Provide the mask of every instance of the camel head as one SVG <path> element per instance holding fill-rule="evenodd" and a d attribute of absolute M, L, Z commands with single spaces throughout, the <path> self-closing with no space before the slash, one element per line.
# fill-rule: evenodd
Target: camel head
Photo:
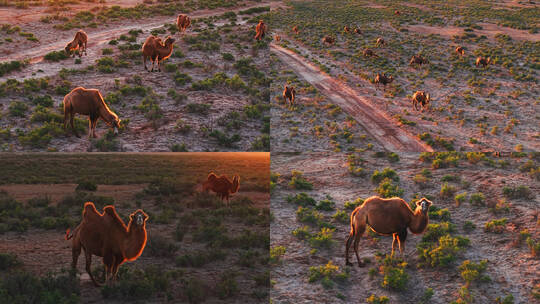
<path fill-rule="evenodd" d="M 427 214 L 428 211 L 430 206 L 432 205 L 432 202 L 425 198 L 421 198 L 420 200 L 416 202 L 417 209 L 420 208 L 421 208 L 421 211 L 425 214 Z"/>
<path fill-rule="evenodd" d="M 113 128 L 114 134 L 118 134 L 119 133 L 120 123 L 121 121 L 115 113 L 109 110 L 109 116 L 107 120 L 105 120 L 106 124 Z"/>
<path fill-rule="evenodd" d="M 231 193 L 235 193 L 237 192 L 239 188 L 240 178 L 238 175 L 236 175 L 233 177 L 232 190 L 231 188 Z"/>
<path fill-rule="evenodd" d="M 70 55 L 71 50 L 72 46 L 71 42 L 69 42 L 64 49 L 66 54 L 69 55 Z"/>
<path fill-rule="evenodd" d="M 148 219 L 149 217 L 143 210 L 139 209 L 138 210 L 131 214 L 130 216 L 130 220 L 136 224 L 136 226 L 144 227 L 145 223 Z"/>
<path fill-rule="evenodd" d="M 175 41 L 175 39 L 170 37 L 171 36 L 168 36 L 164 43 L 164 45 L 168 46 L 172 45 Z"/>

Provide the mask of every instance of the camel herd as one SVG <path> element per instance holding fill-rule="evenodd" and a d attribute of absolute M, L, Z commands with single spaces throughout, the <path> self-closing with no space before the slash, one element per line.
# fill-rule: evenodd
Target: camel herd
<path fill-rule="evenodd" d="M 414 108 L 418 111 L 420 107 L 421 110 L 428 109 L 430 101 L 430 95 L 424 91 L 416 91 L 413 95 L 411 99 Z M 373 80 L 377 88 L 379 84 L 383 84 L 385 90 L 387 85 L 393 81 L 393 77 L 385 74 L 377 73 L 377 76 Z M 429 64 L 428 58 L 423 57 L 420 53 L 412 56 L 409 62 L 409 66 L 418 67 L 424 64 Z M 481 66 L 485 68 L 491 63 L 491 59 L 479 56 L 476 60 L 475 64 L 477 67 Z M 324 45 L 330 46 L 336 44 L 336 38 L 326 34 L 321 40 Z M 375 52 L 375 51 L 369 48 L 365 48 L 362 52 L 363 56 L 367 58 L 374 57 L 379 57 Z M 359 28 L 353 28 L 347 25 L 345 25 L 343 29 L 343 34 L 348 34 L 352 32 L 359 34 L 362 34 Z M 375 40 L 375 46 L 378 47 L 385 46 L 386 42 L 381 36 Z M 465 49 L 461 46 L 457 46 L 455 49 L 455 53 L 462 57 L 465 56 Z M 287 85 L 285 85 L 283 95 L 286 103 L 287 98 L 291 101 L 290 97 L 286 97 Z M 297 35 L 299 34 L 299 30 L 298 26 L 293 26 L 292 31 Z M 402 13 L 396 10 L 394 15 L 399 15 Z M 280 36 L 276 35 L 276 41 L 280 41 Z"/>
<path fill-rule="evenodd" d="M 82 217 L 79 225 L 71 231 L 67 229 L 64 240 L 71 240 L 72 254 L 72 269 L 76 270 L 79 257 L 83 249 L 86 261 L 85 270 L 96 287 L 104 285 L 94 278 L 91 270 L 92 256 L 101 257 L 105 268 L 105 284 L 112 284 L 116 282 L 119 268 L 125 261 L 135 261 L 142 253 L 147 242 L 146 222 L 150 218 L 141 208 L 131 214 L 127 226 L 117 213 L 113 205 L 105 206 L 100 214 L 92 202 L 86 202 L 83 207 Z M 218 177 L 215 173 L 211 172 L 202 184 L 203 192 L 213 191 L 222 201 L 226 199 L 228 207 L 230 194 L 238 192 L 240 185 L 240 177 L 236 174 L 231 182 L 225 174 Z"/>

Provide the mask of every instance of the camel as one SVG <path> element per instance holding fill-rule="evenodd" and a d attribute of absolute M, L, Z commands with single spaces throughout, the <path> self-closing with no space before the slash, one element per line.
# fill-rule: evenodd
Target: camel
<path fill-rule="evenodd" d="M 134 261 L 141 255 L 145 247 L 147 240 L 146 223 L 148 216 L 145 212 L 139 209 L 130 215 L 130 220 L 127 227 L 116 212 L 114 206 L 110 205 L 104 207 L 103 213 L 99 213 L 92 202 L 85 202 L 83 210 L 81 223 L 75 228 L 71 234 L 69 228 L 66 232 L 65 239 L 68 240 L 72 239 L 72 268 L 76 270 L 79 255 L 80 257 L 81 247 L 84 251 L 86 260 L 86 270 L 94 284 L 98 287 L 102 285 L 96 281 L 91 272 L 91 260 L 93 255 L 103 258 L 103 263 L 105 266 L 105 283 L 116 281 L 118 270 L 120 265 L 127 261 Z"/>
<path fill-rule="evenodd" d="M 465 54 L 464 48 L 460 46 L 458 46 L 457 48 L 456 46 L 455 52 L 462 56 L 466 55 Z"/>
<path fill-rule="evenodd" d="M 354 33 L 358 34 L 362 34 L 359 28 L 355 28 L 354 31 Z"/>
<path fill-rule="evenodd" d="M 333 45 L 335 42 L 335 38 L 334 38 L 330 36 L 325 36 L 324 38 L 323 36 L 322 42 L 326 44 Z"/>
<path fill-rule="evenodd" d="M 68 56 L 71 55 L 72 51 L 77 50 L 78 52 L 79 57 L 82 57 L 82 53 L 84 50 L 84 54 L 87 55 L 87 45 L 88 37 L 86 33 L 82 30 L 79 30 L 75 35 L 74 39 L 66 45 L 65 50 L 65 52 Z M 75 57 L 75 53 L 73 51 L 73 57 Z"/>
<path fill-rule="evenodd" d="M 378 38 L 376 41 L 376 46 L 385 45 L 386 43 L 383 38 Z"/>
<path fill-rule="evenodd" d="M 267 30 L 267 28 L 263 20 L 259 20 L 259 22 L 256 27 L 256 34 L 254 38 L 257 40 L 260 40 L 264 38 Z"/>
<path fill-rule="evenodd" d="M 418 111 L 418 105 L 420 105 L 422 109 L 423 110 L 428 108 L 431 99 L 430 98 L 430 94 L 425 92 L 426 91 L 416 91 L 412 97 L 413 104 L 415 109 Z"/>
<path fill-rule="evenodd" d="M 185 14 L 179 14 L 177 18 L 177 25 L 178 29 L 181 34 L 185 33 L 186 29 L 191 25 L 191 18 Z"/>
<path fill-rule="evenodd" d="M 148 71 L 146 64 L 147 57 L 152 61 L 152 68 L 150 72 L 154 72 L 154 64 L 157 60 L 158 71 L 161 71 L 160 66 L 160 62 L 170 57 L 172 53 L 173 48 L 173 44 L 176 40 L 168 36 L 163 44 L 161 39 L 151 35 L 146 40 L 142 47 L 143 59 L 144 68 Z"/>
<path fill-rule="evenodd" d="M 427 59 L 424 58 L 420 55 L 413 55 L 410 60 L 409 65 L 413 66 L 416 65 L 420 65 L 429 63 Z"/>
<path fill-rule="evenodd" d="M 387 76 L 386 74 L 382 74 L 378 73 L 375 78 L 374 81 L 377 87 L 379 84 L 383 84 L 384 90 L 387 84 L 391 83 L 393 80 L 393 76 Z"/>
<path fill-rule="evenodd" d="M 295 98 L 295 91 L 294 87 L 285 85 L 284 87 L 283 96 L 285 103 L 287 102 L 287 98 L 288 99 L 291 106 L 294 104 Z"/>
<path fill-rule="evenodd" d="M 398 16 L 402 14 L 401 13 L 399 10 L 395 10 L 394 14 Z"/>
<path fill-rule="evenodd" d="M 279 35 L 275 35 L 275 37 L 274 35 L 275 41 L 279 42 L 281 39 Z"/>
<path fill-rule="evenodd" d="M 487 58 L 483 57 L 479 56 L 481 57 L 477 57 L 475 64 L 478 68 L 479 65 L 483 65 L 484 68 L 491 63 L 491 61 L 490 57 Z"/>
<path fill-rule="evenodd" d="M 366 57 L 378 57 L 378 55 L 377 55 L 373 52 L 374 51 L 368 48 L 367 48 L 363 50 L 363 55 Z"/>
<path fill-rule="evenodd" d="M 350 33 L 351 32 L 351 28 L 349 26 L 345 26 L 344 28 L 344 32 L 346 33 Z"/>
<path fill-rule="evenodd" d="M 228 176 L 223 175 L 219 177 L 215 174 L 212 171 L 208 176 L 206 181 L 203 183 L 202 188 L 204 192 L 208 192 L 208 190 L 211 190 L 217 194 L 222 200 L 227 199 L 227 205 L 229 205 L 229 198 L 230 194 L 236 193 L 239 189 L 240 178 L 238 175 L 234 175 L 232 183 L 227 177 Z"/>
<path fill-rule="evenodd" d="M 299 30 L 297 26 L 294 26 L 292 29 L 292 30 L 297 36 L 299 34 Z"/>
<path fill-rule="evenodd" d="M 351 228 L 350 234 L 346 241 L 346 249 L 345 251 L 346 265 L 353 265 L 349 261 L 349 249 L 354 239 L 354 248 L 359 268 L 364 265 L 361 261 L 358 254 L 358 244 L 367 226 L 377 233 L 383 235 L 392 235 L 393 237 L 391 257 L 393 256 L 396 242 L 399 244 L 399 249 L 402 256 L 405 249 L 405 243 L 407 235 L 407 227 L 413 234 L 419 234 L 423 233 L 428 225 L 428 212 L 432 202 L 424 198 L 416 202 L 416 207 L 414 212 L 403 199 L 396 197 L 386 199 L 374 196 L 365 200 L 363 204 L 355 209 L 351 214 L 350 224 Z"/>
<path fill-rule="evenodd" d="M 75 114 L 88 115 L 89 119 L 89 138 L 93 137 L 96 138 L 95 130 L 99 119 L 101 118 L 106 124 L 113 128 L 114 134 L 118 134 L 118 130 L 120 127 L 120 120 L 116 114 L 109 109 L 98 89 L 86 89 L 82 87 L 77 87 L 65 96 L 63 100 L 64 108 L 64 130 L 66 130 L 68 118 L 69 117 L 70 124 L 75 136 L 80 137 L 77 132 L 74 126 L 74 118 Z"/>

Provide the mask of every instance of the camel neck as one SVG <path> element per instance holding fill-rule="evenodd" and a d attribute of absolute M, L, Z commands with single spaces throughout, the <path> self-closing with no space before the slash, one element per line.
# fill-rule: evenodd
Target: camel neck
<path fill-rule="evenodd" d="M 141 255 L 146 243 L 147 239 L 147 235 L 145 225 L 141 227 L 137 227 L 134 225 L 132 225 L 132 220 L 128 225 L 127 233 L 126 246 L 126 260 L 132 261 L 136 259 Z"/>
<path fill-rule="evenodd" d="M 426 229 L 428 222 L 428 216 L 422 212 L 420 208 L 418 208 L 414 211 L 409 228 L 411 232 L 417 234 L 421 233 Z"/>

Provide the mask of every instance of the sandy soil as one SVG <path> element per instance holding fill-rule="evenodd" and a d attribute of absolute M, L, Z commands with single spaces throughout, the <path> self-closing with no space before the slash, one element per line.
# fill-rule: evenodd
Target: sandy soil
<path fill-rule="evenodd" d="M 473 164 L 461 159 L 458 167 L 433 170 L 430 165 L 419 160 L 419 154 L 399 152 L 400 160 L 392 164 L 386 158 L 377 158 L 365 153 L 360 155 L 365 162 L 361 166 L 369 172 L 366 178 L 353 177 L 347 170 L 347 155 L 336 153 L 305 153 L 300 155 L 284 154 L 272 154 L 272 172 L 280 175 L 276 187 L 272 192 L 271 209 L 275 217 L 271 225 L 271 246 L 285 246 L 286 252 L 278 265 L 272 268 L 272 278 L 275 282 L 271 292 L 273 303 L 310 303 L 314 302 L 337 303 L 364 302 L 371 294 L 388 296 L 391 303 L 419 303 L 425 288 L 433 288 L 434 294 L 429 303 L 450 303 L 458 298 L 458 290 L 464 283 L 457 268 L 465 258 L 474 261 L 488 259 L 487 275 L 491 276 L 491 282 L 471 285 L 475 303 L 494 303 L 495 298 L 510 293 L 514 296 L 514 303 L 534 303 L 530 289 L 540 282 L 536 274 L 540 266 L 540 260 L 533 258 L 525 244 L 516 245 L 515 241 L 520 231 L 526 228 L 537 240 L 540 236 L 538 220 L 540 202 L 537 194 L 540 189 L 538 182 L 516 168 L 527 159 L 516 159 L 503 156 L 494 160 L 505 160 L 510 163 L 505 169 L 489 167 L 479 163 Z M 369 179 L 371 172 L 391 166 L 400 176 L 399 187 L 405 190 L 403 198 L 409 202 L 415 195 L 422 196 L 430 195 L 434 204 L 440 208 L 448 208 L 451 214 L 451 222 L 457 226 L 456 234 L 470 238 L 471 244 L 449 269 L 417 268 L 419 262 L 415 247 L 422 237 L 410 234 L 407 240 L 405 258 L 408 263 L 406 269 L 409 279 L 404 292 L 391 291 L 381 287 L 382 276 L 378 273 L 372 280 L 368 274 L 369 269 L 377 267 L 374 257 L 375 252 L 390 253 L 392 237 L 380 236 L 375 239 L 371 236 L 364 236 L 360 242 L 360 257 L 372 260 L 365 268 L 358 268 L 352 254 L 353 267 L 345 267 L 343 243 L 350 230 L 349 225 L 330 219 L 334 211 L 321 211 L 325 220 L 337 227 L 333 234 L 334 244 L 330 249 L 321 249 L 313 253 L 308 242 L 297 238 L 290 232 L 306 224 L 298 222 L 295 214 L 296 206 L 286 201 L 286 196 L 304 192 L 318 201 L 330 196 L 336 204 L 336 210 L 342 210 L 345 202 L 374 195 L 375 186 Z M 442 199 L 439 194 L 442 176 L 451 174 L 468 183 L 468 187 L 450 182 L 458 189 L 458 193 L 465 191 L 469 193 L 480 191 L 484 193 L 487 205 L 493 205 L 502 197 L 501 190 L 503 186 L 528 185 L 535 195 L 534 199 L 510 199 L 510 212 L 496 215 L 488 211 L 486 207 L 473 207 L 468 202 L 458 207 L 450 200 Z M 325 265 L 329 261 L 350 272 L 347 282 L 328 289 L 323 288 L 320 283 L 308 283 L 309 266 Z M 291 178 L 291 170 L 299 170 L 307 180 L 313 184 L 314 191 L 294 190 L 288 184 Z M 503 234 L 483 232 L 484 222 L 503 217 L 509 218 Z M 411 179 L 424 169 L 429 169 L 433 173 L 426 187 L 422 188 Z M 466 233 L 462 228 L 466 220 L 476 224 L 476 229 Z M 318 229 L 311 228 L 312 233 Z"/>
<path fill-rule="evenodd" d="M 531 41 L 536 42 L 540 41 L 540 33 L 533 34 L 528 32 L 528 31 L 499 26 L 494 24 L 481 22 L 477 24 L 483 28 L 475 31 L 477 34 L 486 36 L 492 40 L 494 40 L 497 34 L 504 34 L 509 36 L 513 39 L 520 41 Z M 422 25 L 418 24 L 419 25 L 408 25 L 406 28 L 411 31 L 417 33 L 424 35 L 436 34 L 445 37 L 450 38 L 456 35 L 462 35 L 464 32 L 463 28 L 452 26 L 437 27 L 437 26 Z"/>
<path fill-rule="evenodd" d="M 382 145 L 384 149 L 391 151 L 432 151 L 432 149 L 418 140 L 418 139 L 392 122 L 387 115 L 376 107 L 372 106 L 372 102 L 364 94 L 360 95 L 358 92 L 347 85 L 329 76 L 297 54 L 274 43 L 271 46 L 272 51 L 293 70 L 311 84 L 343 109 L 350 115 L 373 137 Z"/>

